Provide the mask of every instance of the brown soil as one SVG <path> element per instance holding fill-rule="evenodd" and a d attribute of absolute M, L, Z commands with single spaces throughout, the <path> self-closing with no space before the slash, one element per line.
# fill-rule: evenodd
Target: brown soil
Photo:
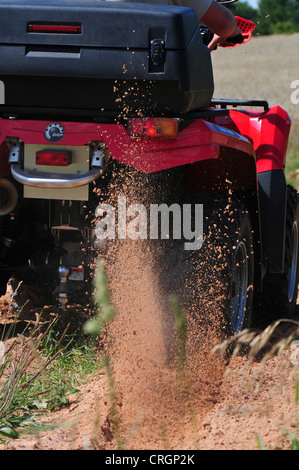
<path fill-rule="evenodd" d="M 109 355 L 111 375 L 100 373 L 89 380 L 77 395 L 69 395 L 69 405 L 37 419 L 49 428 L 33 436 L 22 433 L 20 438 L 0 447 L 4 449 L 49 449 L 53 450 L 92 449 L 113 450 L 122 447 L 128 450 L 228 449 L 257 449 L 256 434 L 258 434 L 267 448 L 290 448 L 290 443 L 278 425 L 295 432 L 298 423 L 294 389 L 298 368 L 291 362 L 290 349 L 264 363 L 260 358 L 250 362 L 246 353 L 230 359 L 211 352 L 223 336 L 222 313 L 225 298 L 219 276 L 219 256 L 225 264 L 224 257 L 206 242 L 206 250 L 194 257 L 182 249 L 179 242 L 169 242 L 153 245 L 143 240 L 108 242 L 100 256 L 106 260 L 107 273 L 116 316 L 101 339 L 104 351 Z M 127 183 L 131 176 L 126 172 L 117 184 L 119 191 L 124 190 L 131 202 L 147 200 L 146 187 L 141 176 L 134 179 L 134 184 Z M 174 293 L 188 315 L 188 334 L 186 343 L 180 342 L 180 337 L 175 327 L 174 311 L 170 308 L 169 295 Z M 64 322 L 75 329 L 82 326 L 82 314 L 79 309 L 70 306 L 63 315 Z M 0 328 L 13 321 L 15 312 L 11 309 L 9 296 L 1 299 Z M 22 332 L 27 322 L 34 322 L 36 310 L 28 307 L 18 317 L 16 333 Z M 42 316 L 46 322 L 57 315 L 57 309 L 46 305 Z M 115 188 L 110 193 L 112 198 L 117 196 Z M 111 401 L 111 390 L 116 395 L 115 401 Z M 281 330 L 282 337 L 287 332 Z M 183 344 L 185 349 L 178 349 Z"/>
<path fill-rule="evenodd" d="M 116 394 L 116 411 L 123 448 L 130 450 L 169 450 L 196 449 L 253 450 L 258 448 L 256 437 L 258 435 L 267 449 L 290 449 L 291 441 L 279 426 L 295 433 L 298 425 L 298 412 L 294 389 L 298 375 L 297 367 L 291 362 L 291 349 L 286 349 L 280 354 L 264 362 L 260 358 L 250 361 L 246 352 L 230 359 L 210 353 L 217 341 L 212 330 L 205 330 L 196 348 L 187 348 L 189 366 L 180 371 L 172 359 L 167 346 L 175 344 L 178 338 L 169 336 L 165 343 L 165 313 L 167 309 L 154 273 L 154 266 L 145 263 L 144 256 L 133 251 L 128 256 L 116 255 L 118 269 L 112 284 L 113 297 L 118 313 L 108 333 L 111 365 Z M 38 418 L 45 426 L 51 426 L 51 430 L 44 429 L 37 435 L 26 435 L 25 430 L 19 439 L 13 440 L 7 445 L 0 445 L 0 449 L 15 450 L 71 450 L 84 449 L 115 450 L 117 446 L 117 436 L 113 431 L 110 399 L 106 376 L 100 373 L 90 378 L 77 395 L 70 395 L 68 406 Z M 14 312 L 10 306 L 9 293 L 1 299 L 1 326 L 14 320 Z M 26 322 L 34 320 L 34 311 L 24 310 L 18 321 L 21 330 Z M 70 307 L 66 314 L 66 321 L 78 319 L 78 312 Z M 53 308 L 45 307 L 45 318 L 49 319 L 57 314 Z M 140 278 L 140 266 L 144 274 Z M 126 245 L 126 255 L 129 249 Z"/>

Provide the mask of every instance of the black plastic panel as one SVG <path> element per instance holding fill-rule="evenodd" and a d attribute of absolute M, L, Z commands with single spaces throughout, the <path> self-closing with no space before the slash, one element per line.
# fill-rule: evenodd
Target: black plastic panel
<path fill-rule="evenodd" d="M 165 5 L 141 3 L 88 0 L 65 0 L 31 1 L 29 5 L 26 0 L 0 0 L 0 79 L 5 83 L 5 105 L 74 108 L 104 108 L 117 111 L 124 104 L 136 110 L 149 113 L 182 113 L 209 106 L 213 92 L 213 77 L 210 53 L 203 43 L 195 12 L 191 9 Z M 67 25 L 80 25 L 80 33 L 28 32 L 28 24 Z"/>

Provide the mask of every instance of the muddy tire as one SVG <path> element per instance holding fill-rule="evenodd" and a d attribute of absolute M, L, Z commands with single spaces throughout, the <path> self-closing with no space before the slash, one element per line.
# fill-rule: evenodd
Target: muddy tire
<path fill-rule="evenodd" d="M 213 209 L 212 223 L 214 228 L 210 242 L 212 247 L 220 254 L 214 262 L 214 272 L 218 273 L 218 283 L 222 284 L 222 294 L 223 298 L 222 303 L 224 324 L 223 327 L 227 335 L 238 334 L 242 329 L 250 327 L 252 318 L 253 296 L 254 257 L 252 231 L 250 217 L 248 212 L 242 202 L 237 200 L 231 200 L 230 197 L 227 205 L 225 201 L 220 201 Z M 211 224 L 209 224 L 209 231 L 211 234 Z"/>
<path fill-rule="evenodd" d="M 299 208 L 297 191 L 291 186 L 287 186 L 287 207 L 286 222 L 285 245 L 285 260 L 283 273 L 267 273 L 263 281 L 263 288 L 259 300 L 259 312 L 260 322 L 264 324 L 268 324 L 276 320 L 284 318 L 293 318 L 295 314 L 298 291 L 299 269 Z"/>
<path fill-rule="evenodd" d="M 253 299 L 254 253 L 250 217 L 242 202 L 223 196 L 216 199 L 215 194 L 202 199 L 192 200 L 192 204 L 203 204 L 203 226 L 204 236 L 202 248 L 192 251 L 185 251 L 183 245 L 178 243 L 170 251 L 166 264 L 171 272 L 171 281 L 172 293 L 176 295 L 190 318 L 189 330 L 196 331 L 201 335 L 208 331 L 212 331 L 220 339 L 237 333 L 251 324 Z"/>

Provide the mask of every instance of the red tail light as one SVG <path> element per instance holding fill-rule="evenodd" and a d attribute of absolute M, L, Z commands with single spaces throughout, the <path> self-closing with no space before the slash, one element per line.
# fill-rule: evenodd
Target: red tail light
<path fill-rule="evenodd" d="M 40 33 L 50 33 L 71 34 L 81 34 L 82 30 L 81 25 L 79 24 L 74 24 L 70 25 L 64 24 L 37 24 L 30 23 L 28 26 L 27 31 L 29 32 Z"/>
<path fill-rule="evenodd" d="M 36 165 L 40 165 L 61 166 L 67 166 L 71 164 L 72 162 L 72 157 L 71 152 L 67 150 L 65 151 L 51 151 L 46 150 L 42 151 L 37 151 L 36 154 Z"/>
<path fill-rule="evenodd" d="M 178 137 L 178 120 L 173 118 L 133 118 L 128 120 L 128 124 L 127 128 L 128 132 L 131 137 Z"/>

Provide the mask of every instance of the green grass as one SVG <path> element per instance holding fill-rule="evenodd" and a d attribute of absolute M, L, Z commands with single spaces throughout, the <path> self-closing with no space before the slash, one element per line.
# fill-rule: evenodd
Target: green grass
<path fill-rule="evenodd" d="M 52 411 L 58 407 L 65 406 L 68 402 L 68 395 L 79 392 L 80 388 L 101 365 L 94 350 L 89 346 L 85 339 L 79 338 L 68 334 L 67 330 L 62 334 L 58 333 L 57 321 L 54 321 L 43 334 L 37 325 L 29 335 L 27 331 L 13 340 L 4 340 L 6 352 L 3 362 L 0 366 L 0 434 L 2 443 L 6 442 L 4 438 L 19 438 L 20 428 L 36 423 L 36 417 L 43 412 Z"/>

